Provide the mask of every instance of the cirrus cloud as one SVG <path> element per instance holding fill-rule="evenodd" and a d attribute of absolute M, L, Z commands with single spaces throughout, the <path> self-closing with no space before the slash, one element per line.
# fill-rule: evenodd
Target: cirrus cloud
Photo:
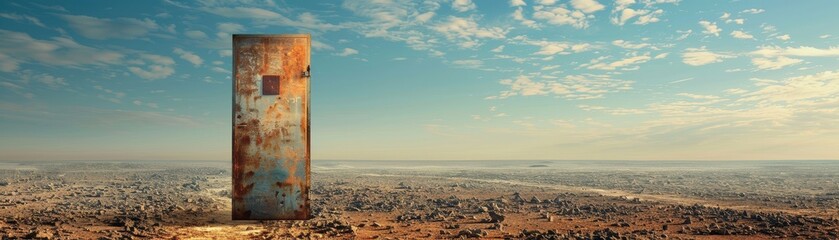
<path fill-rule="evenodd" d="M 99 18 L 81 15 L 68 15 L 58 15 L 67 22 L 69 25 L 83 36 L 88 38 L 100 40 L 113 38 L 126 39 L 133 39 L 147 35 L 147 34 L 160 28 L 156 22 L 150 19 L 120 18 L 113 19 Z"/>
<path fill-rule="evenodd" d="M 685 50 L 682 55 L 683 63 L 694 66 L 699 66 L 713 63 L 720 62 L 727 58 L 732 58 L 736 56 L 725 54 L 717 53 L 707 50 L 704 46 L 700 48 L 689 48 Z"/>

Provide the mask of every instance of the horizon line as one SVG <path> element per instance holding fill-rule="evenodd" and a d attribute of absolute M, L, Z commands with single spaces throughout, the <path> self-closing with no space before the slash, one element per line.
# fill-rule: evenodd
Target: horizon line
<path fill-rule="evenodd" d="M 313 159 L 310 161 L 839 161 L 839 159 Z M 222 162 L 232 162 L 232 159 L 227 160 L 175 159 L 44 159 L 22 160 L 0 159 L 0 162 L 25 162 L 30 161 L 34 162 L 49 161 L 112 161 L 116 162 L 133 161 L 187 161 Z"/>

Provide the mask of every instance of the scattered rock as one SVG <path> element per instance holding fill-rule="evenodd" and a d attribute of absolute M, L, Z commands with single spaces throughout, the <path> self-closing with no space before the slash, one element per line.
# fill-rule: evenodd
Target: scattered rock
<path fill-rule="evenodd" d="M 505 216 L 502 214 L 494 211 L 491 211 L 487 214 L 489 214 L 491 223 L 501 223 L 505 220 Z"/>
<path fill-rule="evenodd" d="M 53 239 L 54 234 L 50 232 L 43 229 L 36 228 L 27 235 L 26 234 L 26 238 L 31 239 Z"/>

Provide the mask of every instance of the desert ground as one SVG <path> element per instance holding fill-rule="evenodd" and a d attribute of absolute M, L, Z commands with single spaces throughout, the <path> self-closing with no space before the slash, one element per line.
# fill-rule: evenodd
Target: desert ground
<path fill-rule="evenodd" d="M 838 239 L 839 232 L 839 161 L 523 161 L 312 161 L 311 203 L 313 219 L 305 221 L 231 221 L 231 175 L 229 162 L 193 161 L 82 161 L 0 162 L 0 238 L 7 239 L 289 239 L 313 238 L 334 239 L 439 239 L 462 238 L 517 239 Z"/>

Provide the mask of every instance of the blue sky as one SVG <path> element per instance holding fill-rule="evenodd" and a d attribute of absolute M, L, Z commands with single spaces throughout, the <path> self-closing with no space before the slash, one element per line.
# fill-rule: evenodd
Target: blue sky
<path fill-rule="evenodd" d="M 0 133 L 0 160 L 106 159 L 111 160 L 175 159 L 230 160 L 231 64 L 231 33 L 311 33 L 313 37 L 312 75 L 312 153 L 313 159 L 819 159 L 839 159 L 839 33 L 836 1 L 699 1 L 679 0 L 399 1 L 395 0 L 297 1 L 88 1 L 78 5 L 62 1 L 3 1 L 0 5 Z"/>

